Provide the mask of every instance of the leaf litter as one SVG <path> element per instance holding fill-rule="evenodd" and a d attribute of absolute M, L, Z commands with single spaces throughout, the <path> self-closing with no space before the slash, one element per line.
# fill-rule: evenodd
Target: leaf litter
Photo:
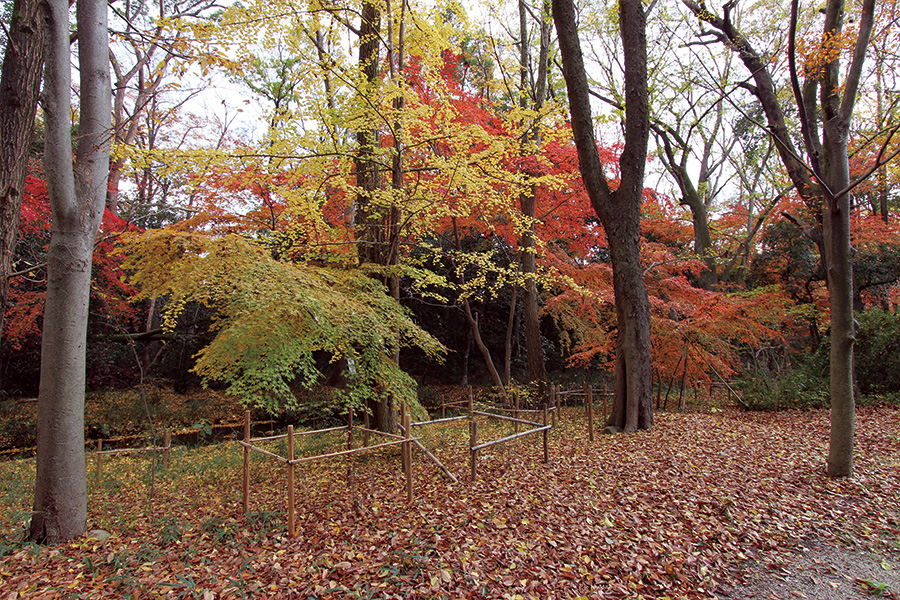
<path fill-rule="evenodd" d="M 105 541 L 84 537 L 62 546 L 43 548 L 20 544 L 22 523 L 4 522 L 0 563 L 0 598 L 448 598 L 615 598 L 700 599 L 780 596 L 759 586 L 760 574 L 785 578 L 811 544 L 862 552 L 889 567 L 900 563 L 900 410 L 864 407 L 858 413 L 856 470 L 853 479 L 831 480 L 823 474 L 828 438 L 827 411 L 760 413 L 724 411 L 658 415 L 655 429 L 630 435 L 600 436 L 588 443 L 582 411 L 568 410 L 550 437 L 550 464 L 542 464 L 540 437 L 527 438 L 481 453 L 476 483 L 469 483 L 466 425 L 431 426 L 421 433 L 423 443 L 461 479 L 453 485 L 419 451 L 414 451 L 415 501 L 407 506 L 398 447 L 382 449 L 348 459 L 311 463 L 298 468 L 296 537 L 286 532 L 284 472 L 273 460 L 253 460 L 249 517 L 241 514 L 241 448 L 232 442 L 175 453 L 171 469 L 150 474 L 149 461 L 135 457 L 117 458 L 100 484 L 91 482 L 89 529 L 106 529 L 114 535 Z M 22 471 L 34 464 L 19 460 L 2 465 L 4 502 L 9 504 Z M 888 597 L 897 590 L 874 577 L 851 582 L 854 590 Z M 18 487 L 16 512 L 25 515 L 29 490 Z M 495 439 L 503 433 L 485 428 L 479 439 Z"/>

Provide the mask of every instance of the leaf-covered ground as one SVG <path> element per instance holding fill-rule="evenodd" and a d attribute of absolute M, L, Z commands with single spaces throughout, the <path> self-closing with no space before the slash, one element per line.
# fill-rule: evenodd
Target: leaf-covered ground
<path fill-rule="evenodd" d="M 27 514 L 32 461 L 0 464 L 0 513 L 3 523 L 0 594 L 4 598 L 120 598 L 135 597 L 242 598 L 709 598 L 733 585 L 755 557 L 771 560 L 809 540 L 855 547 L 893 558 L 900 552 L 900 410 L 868 407 L 858 414 L 856 475 L 851 480 L 831 481 L 822 475 L 828 437 L 828 412 L 660 414 L 654 430 L 632 435 L 600 436 L 588 443 L 581 411 L 570 410 L 550 437 L 551 463 L 542 465 L 539 435 L 483 451 L 477 483 L 468 483 L 467 429 L 458 424 L 415 431 L 462 481 L 450 483 L 419 451 L 415 452 L 415 502 L 407 506 L 397 448 L 298 467 L 298 536 L 288 537 L 284 511 L 284 473 L 274 461 L 261 457 L 253 461 L 251 517 L 241 516 L 240 483 L 241 450 L 234 442 L 176 452 L 168 471 L 153 471 L 147 458 L 125 457 L 106 460 L 103 481 L 95 484 L 91 468 L 90 527 L 107 530 L 114 535 L 106 541 L 86 538 L 50 549 L 18 543 Z M 339 439 L 306 441 L 306 452 L 338 449 Z M 509 431 L 482 424 L 480 440 L 496 439 Z"/>

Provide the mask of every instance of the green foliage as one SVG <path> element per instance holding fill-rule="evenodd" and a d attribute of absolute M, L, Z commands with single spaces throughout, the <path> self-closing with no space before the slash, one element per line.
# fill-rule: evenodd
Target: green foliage
<path fill-rule="evenodd" d="M 872 394 L 900 392 L 900 315 L 895 313 L 878 309 L 873 309 L 855 314 L 858 324 L 857 341 L 855 345 L 856 373 L 858 387 L 863 394 Z"/>
<path fill-rule="evenodd" d="M 752 410 L 779 410 L 795 408 L 819 408 L 826 407 L 829 401 L 827 371 L 823 374 L 814 355 L 800 364 L 777 373 L 764 369 L 745 372 L 735 383 L 742 398 Z"/>
<path fill-rule="evenodd" d="M 245 404 L 272 410 L 297 408 L 298 401 L 290 386 L 298 381 L 306 387 L 314 385 L 324 375 L 318 370 L 314 353 L 324 350 L 333 361 L 346 360 L 347 387 L 341 400 L 360 406 L 372 396 L 415 402 L 415 382 L 393 362 L 393 351 L 400 346 L 417 346 L 432 356 L 438 356 L 444 349 L 434 338 L 416 325 L 398 302 L 387 294 L 384 285 L 360 272 L 300 263 L 277 262 L 265 251 L 237 235 L 214 237 L 165 229 L 130 238 L 127 268 L 134 270 L 133 280 L 143 298 L 169 296 L 165 325 L 171 328 L 185 304 L 193 301 L 217 309 L 214 340 L 198 354 L 194 370 L 207 383 L 218 380 L 227 383 L 229 392 L 241 398 Z"/>

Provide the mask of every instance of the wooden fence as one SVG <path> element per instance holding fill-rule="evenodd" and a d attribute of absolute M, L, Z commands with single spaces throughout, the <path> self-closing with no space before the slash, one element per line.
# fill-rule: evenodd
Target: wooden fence
<path fill-rule="evenodd" d="M 560 407 L 567 398 L 583 398 L 583 403 L 586 416 L 587 431 L 589 440 L 593 442 L 595 438 L 594 416 L 595 412 L 595 404 L 594 397 L 599 396 L 601 400 L 601 422 L 603 415 L 608 415 L 612 404 L 610 400 L 615 394 L 609 391 L 608 386 L 604 385 L 601 392 L 595 393 L 592 385 L 585 383 L 581 390 L 576 389 L 572 390 L 561 390 L 559 386 L 551 386 L 551 403 L 556 407 Z"/>
<path fill-rule="evenodd" d="M 295 465 L 330 458 L 338 457 L 395 445 L 402 445 L 401 456 L 406 482 L 407 503 L 413 502 L 412 443 L 419 441 L 411 436 L 410 418 L 403 403 L 401 407 L 401 421 L 404 433 L 402 436 L 373 430 L 363 427 L 354 427 L 352 406 L 348 412 L 348 425 L 312 431 L 294 432 L 294 425 L 288 425 L 286 434 L 254 438 L 250 438 L 250 412 L 245 410 L 244 421 L 244 436 L 240 443 L 243 447 L 243 464 L 242 507 L 244 514 L 249 514 L 250 490 L 250 452 L 256 452 L 274 459 L 285 465 L 287 492 L 287 523 L 290 537 L 296 537 L 295 522 Z M 347 431 L 347 450 L 306 457 L 294 458 L 295 438 L 334 431 Z M 253 442 L 273 441 L 279 439 L 287 439 L 287 458 L 277 454 L 256 446 Z M 363 430 L 366 435 L 366 441 L 362 447 L 354 448 L 353 435 L 355 429 Z M 367 446 L 369 433 L 389 437 L 392 441 Z"/>
<path fill-rule="evenodd" d="M 156 446 L 140 448 L 103 449 L 103 440 L 97 440 L 96 444 L 95 463 L 95 480 L 99 484 L 102 478 L 102 457 L 105 455 L 111 455 L 146 452 L 163 452 L 163 464 L 164 468 L 168 469 L 170 463 L 171 445 L 171 433 L 167 429 L 164 433 L 163 447 Z"/>

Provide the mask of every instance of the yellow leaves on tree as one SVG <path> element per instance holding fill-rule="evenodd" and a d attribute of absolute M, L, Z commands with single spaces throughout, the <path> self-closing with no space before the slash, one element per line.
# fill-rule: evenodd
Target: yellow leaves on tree
<path fill-rule="evenodd" d="M 315 383 L 322 375 L 316 367 L 316 352 L 326 352 L 332 362 L 343 358 L 347 365 L 347 399 L 357 404 L 376 394 L 415 402 L 415 383 L 392 359 L 393 352 L 401 346 L 416 346 L 435 357 L 444 350 L 434 338 L 414 324 L 400 304 L 386 293 L 383 285 L 358 271 L 342 270 L 305 263 L 278 262 L 252 241 L 233 234 L 219 237 L 162 229 L 129 238 L 127 268 L 133 271 L 132 279 L 142 298 L 167 297 L 165 325 L 171 328 L 188 302 L 197 302 L 216 310 L 215 339 L 197 355 L 194 370 L 206 381 L 222 381 L 248 405 L 278 409 L 297 405 L 290 386 L 296 382 L 306 385 Z"/>

